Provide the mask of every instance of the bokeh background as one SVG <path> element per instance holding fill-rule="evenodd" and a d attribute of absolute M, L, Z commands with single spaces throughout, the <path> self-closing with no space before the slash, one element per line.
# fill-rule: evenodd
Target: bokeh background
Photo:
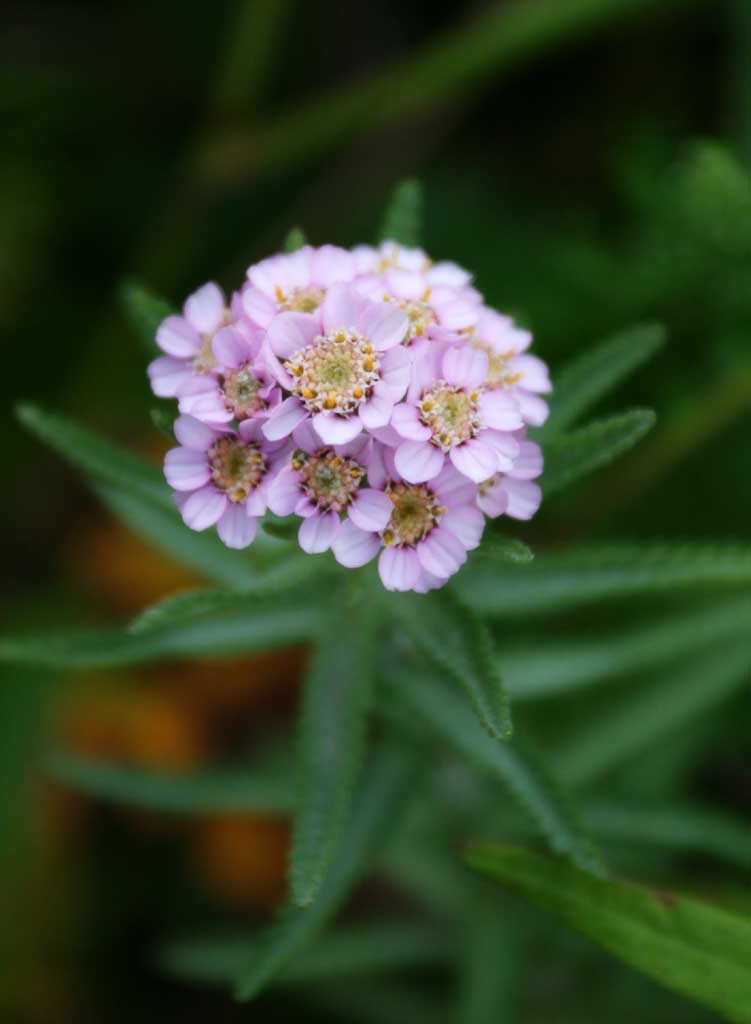
<path fill-rule="evenodd" d="M 534 329 L 537 349 L 553 366 L 625 325 L 656 320 L 666 324 L 670 343 L 626 391 L 626 399 L 658 409 L 659 427 L 635 453 L 524 528 L 523 537 L 670 537 L 732 539 L 747 537 L 751 502 L 751 4 L 746 0 L 520 0 L 427 5 L 408 0 L 292 3 L 288 0 L 204 3 L 157 0 L 153 4 L 10 3 L 4 8 L 0 74 L 3 139 L 0 169 L 0 325 L 2 331 L 3 625 L 121 620 L 165 594 L 194 581 L 113 522 L 64 463 L 20 431 L 11 414 L 14 401 L 30 398 L 65 412 L 158 459 L 166 444 L 151 423 L 144 354 L 122 312 L 121 282 L 137 278 L 176 303 L 207 278 L 234 287 L 248 264 L 279 247 L 290 226 L 301 225 L 313 243 L 373 240 L 388 193 L 403 176 L 420 177 L 426 194 L 425 248 L 472 268 L 489 301 Z M 335 1010 L 275 994 L 245 1009 L 165 979 L 149 959 L 159 937 L 197 919 L 231 923 L 265 919 L 283 894 L 287 822 L 277 817 L 207 817 L 191 823 L 112 809 L 49 782 L 39 766 L 55 743 L 149 767 L 187 770 L 283 730 L 293 711 L 304 652 L 292 649 L 246 661 L 168 665 L 146 671 L 58 679 L 55 674 L 3 668 L 0 696 L 0 1020 L 21 1024 L 153 1021 L 330 1020 Z M 751 812 L 746 714 L 717 757 L 698 769 L 698 785 L 743 813 Z M 595 980 L 579 976 L 573 985 L 553 977 L 554 1006 L 531 1021 L 596 1021 Z M 668 996 L 657 995 L 650 1021 L 686 1020 Z"/>

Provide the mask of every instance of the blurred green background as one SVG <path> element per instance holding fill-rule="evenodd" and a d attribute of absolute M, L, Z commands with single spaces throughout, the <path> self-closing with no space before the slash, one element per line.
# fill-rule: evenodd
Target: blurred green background
<path fill-rule="evenodd" d="M 4 624 L 56 622 L 119 619 L 189 580 L 112 523 L 71 469 L 17 428 L 11 408 L 19 398 L 43 402 L 158 458 L 164 444 L 151 425 L 144 353 L 124 318 L 118 297 L 123 279 L 140 279 L 175 303 L 208 278 L 234 288 L 248 264 L 278 248 L 290 226 L 300 224 L 314 243 L 371 241 L 394 181 L 416 175 L 426 190 L 426 249 L 472 268 L 489 302 L 527 323 L 554 372 L 570 356 L 626 325 L 657 320 L 669 329 L 666 349 L 627 389 L 628 401 L 657 408 L 659 426 L 637 451 L 517 532 L 532 543 L 579 536 L 743 539 L 751 511 L 751 3 L 747 0 L 535 0 L 465 4 L 400 1 L 292 4 L 287 0 L 208 4 L 159 0 L 152 4 L 27 3 L 5 7 L 0 77 L 4 132 L 0 170 L 0 325 L 5 343 L 2 386 Z M 284 992 L 247 1007 L 165 981 L 148 960 L 152 942 L 198 917 L 232 921 L 265 916 L 282 891 L 286 823 L 276 819 L 217 819 L 188 826 L 114 811 L 51 786 L 36 769 L 42 752 L 62 736 L 90 752 L 179 769 L 226 755 L 251 731 L 263 735 L 284 723 L 293 707 L 301 655 L 291 652 L 238 665 L 171 666 L 128 677 L 69 680 L 64 692 L 51 675 L 5 668 L 0 698 L 1 827 L 0 1020 L 33 1024 L 174 1020 L 300 1020 L 300 1004 Z M 532 993 L 526 1020 L 580 1024 L 603 1019 L 603 980 L 580 968 L 580 947 L 571 939 L 554 971 Z M 751 796 L 746 703 L 721 748 L 691 771 L 696 789 L 749 815 Z M 644 1024 L 714 1019 L 615 967 L 606 984 L 626 1011 L 634 991 L 648 987 L 639 1018 Z M 304 1020 L 334 1020 L 330 1007 L 309 1005 Z M 384 1006 L 365 1019 L 389 1020 L 386 993 Z"/>

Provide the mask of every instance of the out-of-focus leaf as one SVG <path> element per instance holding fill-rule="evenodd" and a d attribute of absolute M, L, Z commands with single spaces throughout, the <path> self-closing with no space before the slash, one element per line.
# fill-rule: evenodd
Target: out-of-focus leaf
<path fill-rule="evenodd" d="M 315 945 L 302 950 L 298 956 L 284 968 L 274 982 L 280 985 L 318 983 L 355 975 L 368 975 L 428 966 L 446 961 L 451 953 L 451 945 L 445 936 L 438 934 L 435 929 L 404 922 L 378 922 L 337 929 L 321 936 Z M 248 952 L 254 938 L 246 933 L 176 940 L 163 947 L 158 960 L 169 973 L 187 980 L 217 984 L 231 982 L 248 962 Z"/>
<path fill-rule="evenodd" d="M 685 587 L 736 586 L 751 583 L 751 547 L 725 544 L 620 544 L 574 548 L 560 553 L 538 554 L 532 564 L 519 567 L 508 565 L 496 568 L 478 558 L 463 569 L 452 585 L 466 603 L 482 615 L 515 618 L 570 609 L 602 600 L 629 597 Z"/>
<path fill-rule="evenodd" d="M 233 769 L 178 773 L 145 770 L 137 767 L 88 757 L 65 751 L 57 751 L 48 758 L 47 767 L 51 775 L 61 782 L 99 798 L 171 814 L 200 814 L 226 812 L 265 812 L 288 813 L 294 805 L 293 780 L 278 771 L 252 766 L 245 770 Z"/>
<path fill-rule="evenodd" d="M 679 802 L 655 805 L 640 803 L 629 804 L 613 798 L 586 801 L 582 805 L 582 814 L 587 825 L 601 840 L 621 844 L 654 846 L 659 849 L 705 854 L 744 870 L 751 868 L 751 826 L 747 821 L 702 805 Z"/>
<path fill-rule="evenodd" d="M 212 655 L 231 655 L 288 646 L 313 639 L 321 627 L 323 611 L 319 603 L 311 603 L 307 595 L 294 591 L 272 600 L 254 602 L 253 607 L 226 611 L 219 615 L 193 618 L 168 624 L 137 634 L 117 629 L 55 631 L 0 637 L 0 663 L 44 665 L 68 669 L 72 668 L 85 669 L 115 667 L 168 658 L 176 659 Z"/>
<path fill-rule="evenodd" d="M 498 744 L 480 728 L 471 711 L 458 695 L 437 678 L 429 678 L 411 670 L 393 674 L 387 679 L 390 696 L 419 722 L 423 721 L 474 767 L 500 781 L 540 830 L 553 850 L 566 856 L 585 870 L 597 872 L 603 870 L 600 858 L 584 829 L 573 805 L 549 774 L 538 756 L 521 745 L 518 740 L 505 744 Z"/>
<path fill-rule="evenodd" d="M 175 410 L 161 405 L 154 405 L 150 410 L 150 415 L 152 422 L 158 431 L 172 443 L 176 443 L 174 432 Z"/>
<path fill-rule="evenodd" d="M 583 476 L 608 464 L 630 449 L 650 431 L 656 422 L 656 416 L 651 410 L 635 409 L 604 419 L 595 421 L 573 432 L 557 437 L 545 446 L 545 468 L 541 483 L 544 495 L 550 497 Z"/>
<path fill-rule="evenodd" d="M 751 920 L 670 891 L 650 889 L 630 883 L 595 878 L 566 863 L 507 846 L 479 842 L 471 845 L 465 855 L 469 866 L 505 886 L 560 919 L 631 966 L 667 986 L 719 1012 L 724 1018 L 738 1022 L 751 1022 Z"/>
<path fill-rule="evenodd" d="M 305 245 L 307 241 L 304 231 L 300 227 L 296 226 L 289 231 L 286 237 L 284 245 L 284 252 L 291 253 L 297 251 Z"/>
<path fill-rule="evenodd" d="M 640 366 L 652 358 L 664 343 L 665 331 L 661 325 L 645 324 L 626 329 L 604 343 L 576 358 L 556 376 L 554 390 L 550 404 L 550 416 L 545 425 L 536 432 L 536 439 L 546 441 L 566 430 Z"/>
<path fill-rule="evenodd" d="M 490 902 L 466 908 L 461 930 L 463 938 L 460 963 L 456 1019 L 457 1024 L 488 1024 L 493 1021 L 511 1021 L 519 1018 L 519 982 L 522 971 L 522 938 L 518 927 L 509 916 L 502 917 L 497 906 Z"/>
<path fill-rule="evenodd" d="M 392 240 L 406 247 L 419 247 L 422 239 L 423 191 L 420 182 L 412 179 L 402 181 L 396 186 L 386 211 L 378 240 Z"/>
<path fill-rule="evenodd" d="M 381 748 L 369 764 L 337 857 L 328 872 L 316 900 L 306 908 L 288 907 L 276 924 L 263 933 L 257 942 L 249 943 L 245 960 L 235 971 L 236 993 L 239 999 L 251 999 L 267 986 L 296 955 L 310 943 L 341 908 L 355 884 L 364 872 L 399 820 L 401 809 L 414 786 L 414 776 L 407 751 L 392 745 Z"/>
<path fill-rule="evenodd" d="M 486 532 L 476 557 L 484 557 L 497 562 L 508 562 L 514 564 L 526 564 L 534 560 L 534 553 L 530 547 L 520 540 L 509 538 Z"/>
<path fill-rule="evenodd" d="M 153 356 L 157 356 L 156 335 L 157 329 L 163 320 L 176 312 L 175 308 L 168 302 L 137 282 L 125 281 L 120 288 L 120 300 L 127 319 L 142 345 L 145 352 Z"/>
<path fill-rule="evenodd" d="M 528 641 L 509 646 L 505 645 L 499 660 L 511 696 L 514 701 L 542 698 L 570 692 L 624 675 L 653 668 L 714 643 L 746 636 L 751 630 L 751 599 L 744 597 L 715 603 L 710 606 L 665 617 L 653 625 L 642 625 L 628 630 L 568 639 L 546 639 L 545 645 L 537 646 Z"/>
<path fill-rule="evenodd" d="M 464 688 L 479 719 L 490 735 L 499 740 L 507 740 L 512 732 L 509 703 L 495 659 L 492 638 L 483 623 L 450 592 L 439 590 L 425 596 L 401 596 L 392 602 L 398 607 L 399 621 L 418 650 L 434 668 Z"/>
<path fill-rule="evenodd" d="M 294 825 L 289 875 L 292 899 L 300 906 L 306 906 L 314 900 L 337 854 L 352 795 L 364 756 L 366 727 L 374 665 L 374 642 L 377 623 L 362 608 L 350 609 L 345 630 L 340 621 L 331 619 L 317 639 L 316 649 L 304 681 L 302 710 L 298 720 L 298 767 L 300 798 Z"/>
<path fill-rule="evenodd" d="M 571 784 L 579 786 L 589 783 L 650 745 L 676 731 L 685 729 L 693 720 L 700 718 L 716 705 L 730 696 L 751 679 L 751 644 L 746 639 L 710 651 L 681 668 L 672 667 L 635 692 L 630 692 L 613 701 L 598 717 L 583 724 L 557 753 L 554 764 L 561 777 Z"/>

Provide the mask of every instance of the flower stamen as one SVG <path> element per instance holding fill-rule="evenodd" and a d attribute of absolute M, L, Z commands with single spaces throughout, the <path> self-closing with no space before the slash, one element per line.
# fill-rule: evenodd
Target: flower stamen
<path fill-rule="evenodd" d="M 208 461 L 213 485 L 232 502 L 237 503 L 246 499 L 252 491 L 258 487 L 266 473 L 268 467 L 260 446 L 254 443 L 247 443 L 238 438 L 230 436 L 223 436 L 214 441 L 208 451 Z"/>

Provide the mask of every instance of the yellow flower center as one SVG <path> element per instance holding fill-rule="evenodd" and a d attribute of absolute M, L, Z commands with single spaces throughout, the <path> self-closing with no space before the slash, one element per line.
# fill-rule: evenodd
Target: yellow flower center
<path fill-rule="evenodd" d="M 209 448 L 208 459 L 212 481 L 217 489 L 226 495 L 231 502 L 242 502 L 260 484 L 267 470 L 266 462 L 258 445 L 254 443 L 247 443 L 236 437 L 224 436 L 217 439 Z"/>
<path fill-rule="evenodd" d="M 351 503 L 365 474 L 363 467 L 352 458 L 338 455 L 328 448 L 312 455 L 301 452 L 296 452 L 291 465 L 300 472 L 302 490 L 321 510 L 338 512 Z"/>
<path fill-rule="evenodd" d="M 431 442 L 446 451 L 473 438 L 479 430 L 480 420 L 477 402 L 480 392 L 476 391 L 469 393 L 462 388 L 450 385 L 444 381 L 440 381 L 424 394 L 418 408 L 421 421 L 431 430 Z"/>
<path fill-rule="evenodd" d="M 380 378 L 380 360 L 371 343 L 355 330 L 333 330 L 316 338 L 312 345 L 299 351 L 284 364 L 293 380 L 292 390 L 299 397 L 310 412 L 315 413 L 326 410 L 345 415 L 353 412 L 372 395 L 373 386 Z"/>
<path fill-rule="evenodd" d="M 434 492 L 425 484 L 410 484 L 402 482 L 388 484 L 386 491 L 393 504 L 392 515 L 381 536 L 385 545 L 414 546 L 426 537 L 438 524 L 445 511 L 440 505 Z"/>

